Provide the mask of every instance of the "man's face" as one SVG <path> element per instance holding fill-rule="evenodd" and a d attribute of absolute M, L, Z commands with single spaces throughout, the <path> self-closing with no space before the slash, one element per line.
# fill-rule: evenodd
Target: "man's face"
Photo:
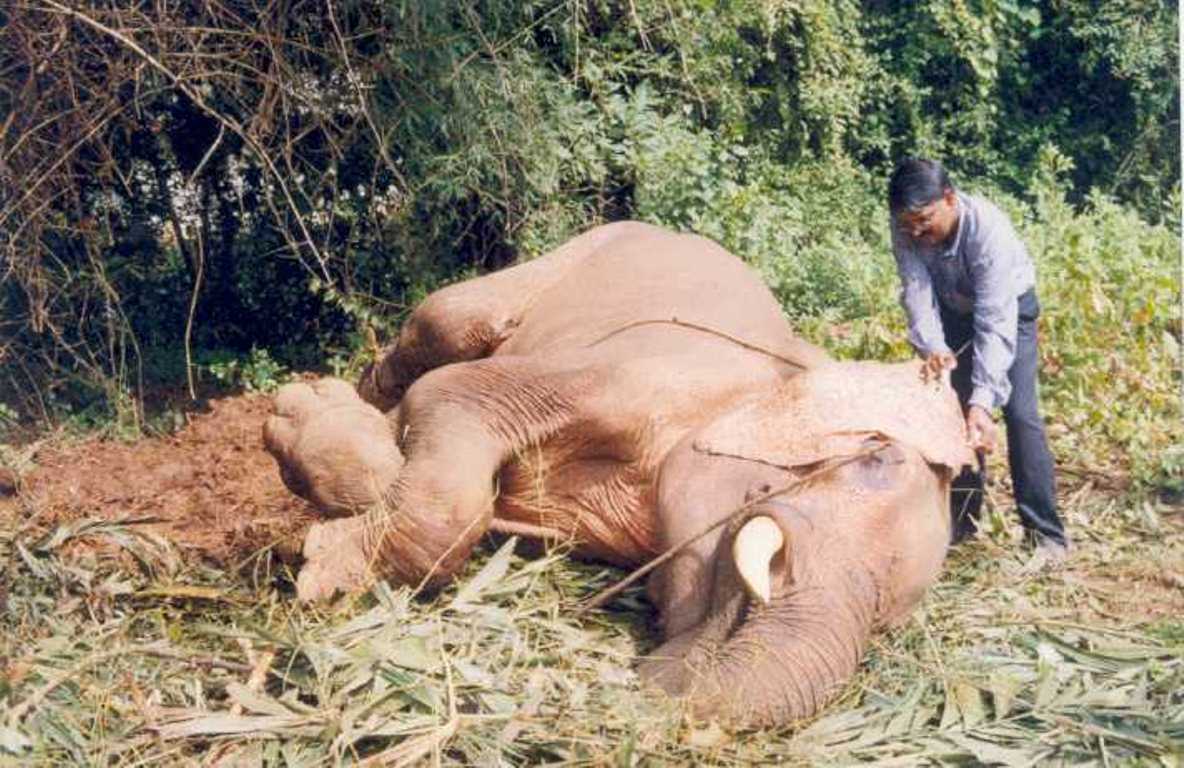
<path fill-rule="evenodd" d="M 930 246 L 937 246 L 947 241 L 954 233 L 958 222 L 956 196 L 952 190 L 947 190 L 942 198 L 920 208 L 901 212 L 897 216 L 897 220 L 902 230 L 915 241 Z"/>

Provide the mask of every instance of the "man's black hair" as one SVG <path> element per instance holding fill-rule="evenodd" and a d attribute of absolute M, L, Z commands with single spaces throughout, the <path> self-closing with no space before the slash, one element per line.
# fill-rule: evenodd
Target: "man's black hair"
<path fill-rule="evenodd" d="M 901 161 L 894 170 L 889 182 L 889 208 L 893 214 L 903 211 L 915 210 L 936 201 L 944 195 L 945 191 L 954 188 L 945 169 L 939 162 L 922 158 L 908 157 Z"/>

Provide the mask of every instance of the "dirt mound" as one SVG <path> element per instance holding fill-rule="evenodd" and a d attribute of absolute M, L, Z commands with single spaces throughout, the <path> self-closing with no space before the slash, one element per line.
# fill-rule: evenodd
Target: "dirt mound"
<path fill-rule="evenodd" d="M 270 408 L 269 396 L 244 395 L 211 401 L 209 413 L 187 414 L 188 425 L 171 436 L 125 443 L 91 440 L 44 448 L 35 455 L 36 469 L 22 478 L 16 495 L 0 500 L 0 510 L 35 517 L 39 526 L 84 517 L 104 519 L 155 518 L 154 530 L 177 545 L 188 560 L 195 557 L 227 568 L 245 562 L 255 554 L 274 547 L 285 560 L 298 552 L 302 534 L 315 518 L 311 507 L 284 488 L 274 461 L 262 446 L 261 430 Z"/>

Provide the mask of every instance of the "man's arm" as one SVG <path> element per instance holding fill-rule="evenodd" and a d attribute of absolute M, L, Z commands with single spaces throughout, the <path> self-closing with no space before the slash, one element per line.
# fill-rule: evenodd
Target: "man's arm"
<path fill-rule="evenodd" d="M 946 343 L 931 277 L 925 265 L 892 225 L 892 246 L 901 283 L 900 300 L 908 319 L 908 340 L 921 356 L 928 358 L 935 354 L 950 354 Z"/>
<path fill-rule="evenodd" d="M 1018 317 L 1018 298 L 1014 278 L 1015 264 L 1025 257 L 1024 246 L 1008 222 L 1000 221 L 995 224 L 968 257 L 975 289 L 974 328 L 974 365 L 971 378 L 972 390 L 968 404 L 982 406 L 988 413 L 1007 402 L 1012 388 L 1007 374 L 1015 358 Z"/>

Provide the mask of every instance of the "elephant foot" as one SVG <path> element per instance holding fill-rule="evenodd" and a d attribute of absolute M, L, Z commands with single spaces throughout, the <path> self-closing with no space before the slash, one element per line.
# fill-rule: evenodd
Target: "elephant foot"
<path fill-rule="evenodd" d="M 364 545 L 365 516 L 314 524 L 307 533 L 303 549 L 305 562 L 297 578 L 297 596 L 302 601 L 308 602 L 331 598 L 339 591 L 345 593 L 361 592 L 370 587 L 376 579 L 372 561 Z"/>
<path fill-rule="evenodd" d="M 271 415 L 264 428 L 264 444 L 277 461 L 283 481 L 292 492 L 311 502 L 324 514 L 336 516 L 357 513 L 381 500 L 385 491 L 397 478 L 403 463 L 387 416 L 361 399 L 351 385 L 338 379 L 328 378 L 309 383 L 299 382 L 286 385 L 276 394 Z"/>

